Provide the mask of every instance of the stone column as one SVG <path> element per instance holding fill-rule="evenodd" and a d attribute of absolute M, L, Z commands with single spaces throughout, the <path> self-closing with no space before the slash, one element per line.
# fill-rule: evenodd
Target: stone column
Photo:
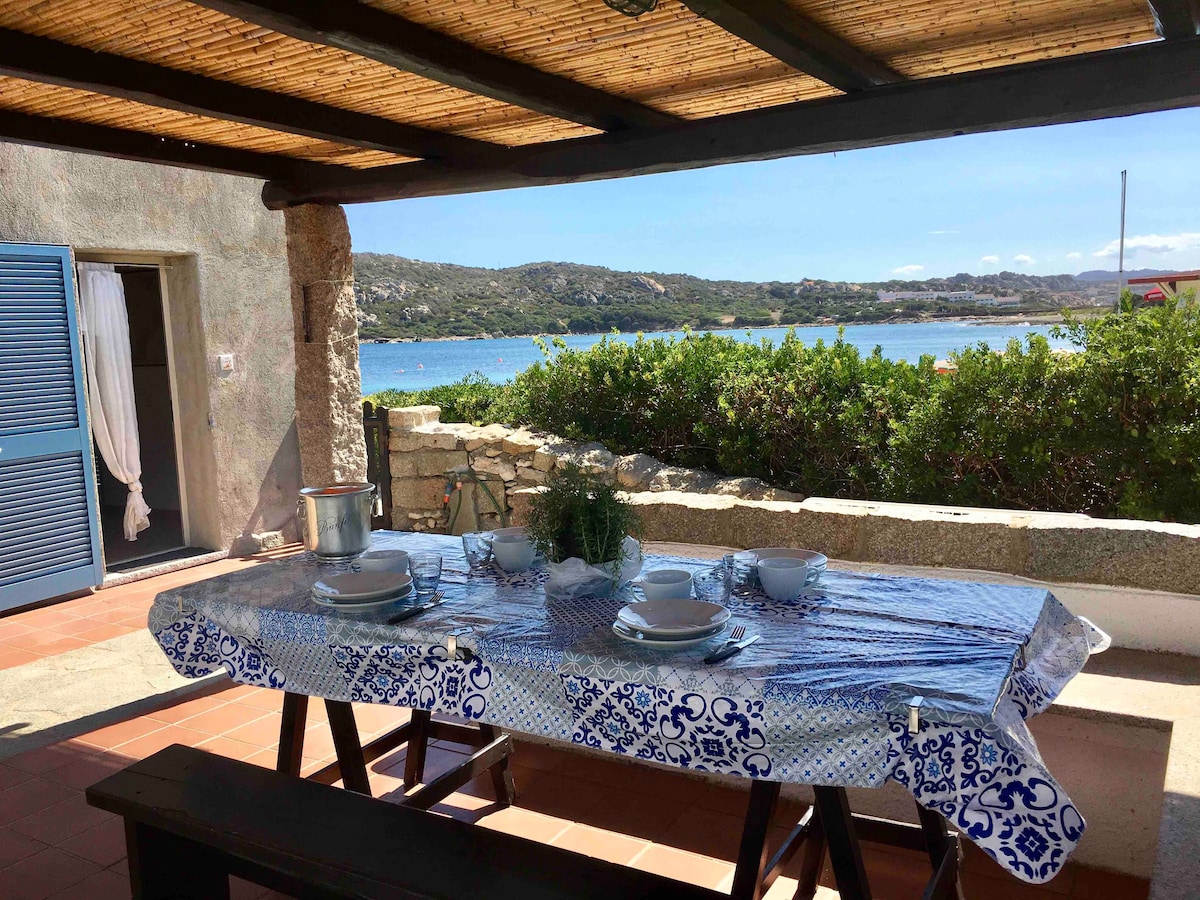
<path fill-rule="evenodd" d="M 307 204 L 285 210 L 288 260 L 290 271 L 296 362 L 295 384 L 296 418 L 303 481 L 307 485 L 366 480 L 366 453 L 361 410 L 361 385 L 358 364 L 358 331 L 354 297 L 350 233 L 342 207 Z"/>

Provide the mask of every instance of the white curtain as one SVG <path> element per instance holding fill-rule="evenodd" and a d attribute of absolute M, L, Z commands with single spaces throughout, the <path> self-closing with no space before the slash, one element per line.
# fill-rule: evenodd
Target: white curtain
<path fill-rule="evenodd" d="M 126 540 L 135 541 L 139 532 L 149 527 L 149 508 L 142 496 L 140 446 L 135 404 L 128 316 L 122 280 L 113 265 L 83 262 L 78 265 L 85 359 L 93 436 L 110 473 L 128 486 L 123 528 Z"/>

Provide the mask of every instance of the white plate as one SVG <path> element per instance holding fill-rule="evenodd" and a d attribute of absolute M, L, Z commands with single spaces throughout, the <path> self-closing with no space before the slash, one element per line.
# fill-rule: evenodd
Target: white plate
<path fill-rule="evenodd" d="M 827 556 L 819 552 L 797 548 L 772 547 L 768 548 L 755 548 L 748 551 L 761 558 L 786 557 L 801 559 L 807 562 L 809 567 L 808 583 L 810 584 L 816 581 L 826 569 L 828 562 Z"/>
<path fill-rule="evenodd" d="M 373 600 L 352 602 L 330 599 L 312 592 L 312 598 L 317 604 L 333 608 L 347 610 L 364 610 L 378 608 L 395 603 L 413 596 L 411 585 L 406 591 L 395 595 Z"/>
<path fill-rule="evenodd" d="M 311 587 L 313 594 L 330 600 L 348 602 L 377 600 L 387 597 L 394 597 L 408 590 L 413 582 L 410 575 L 396 572 L 374 571 L 364 571 L 333 574 L 325 576 Z"/>
<path fill-rule="evenodd" d="M 618 621 L 629 628 L 651 635 L 679 637 L 689 635 L 699 636 L 728 620 L 731 614 L 728 609 L 718 604 L 692 599 L 658 599 L 632 603 L 622 608 L 618 613 Z"/>
<path fill-rule="evenodd" d="M 637 645 L 653 649 L 676 650 L 694 647 L 720 636 L 725 630 L 724 622 L 711 632 L 698 637 L 684 639 L 666 640 L 640 639 L 632 631 L 628 631 L 622 623 L 614 622 L 611 629 L 615 635 L 624 640 Z"/>

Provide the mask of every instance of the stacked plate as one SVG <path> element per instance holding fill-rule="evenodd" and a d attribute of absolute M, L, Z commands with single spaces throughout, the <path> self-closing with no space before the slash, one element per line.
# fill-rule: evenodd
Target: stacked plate
<path fill-rule="evenodd" d="M 681 649 L 698 645 L 720 634 L 724 629 L 731 615 L 729 610 L 721 605 L 693 599 L 663 599 L 632 603 L 622 608 L 611 628 L 617 636 L 632 643 L 659 649 Z"/>
<path fill-rule="evenodd" d="M 409 596 L 412 592 L 412 579 L 410 575 L 391 571 L 363 571 L 332 574 L 323 577 L 311 587 L 313 600 L 318 604 L 343 609 L 368 609 L 386 605 Z"/>

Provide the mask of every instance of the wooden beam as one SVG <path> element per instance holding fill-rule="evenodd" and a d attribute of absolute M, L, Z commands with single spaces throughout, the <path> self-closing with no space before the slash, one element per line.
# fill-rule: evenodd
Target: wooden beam
<path fill-rule="evenodd" d="M 195 0 L 198 4 L 307 42 L 338 48 L 435 81 L 534 111 L 606 131 L 663 125 L 680 120 L 645 106 L 477 48 L 426 27 L 357 2 L 332 3 L 325 0 Z"/>
<path fill-rule="evenodd" d="M 692 11 L 792 67 L 847 92 L 853 92 L 904 80 L 903 76 L 817 25 L 781 0 L 682 0 Z"/>
<path fill-rule="evenodd" d="M 460 162 L 482 162 L 497 145 L 396 122 L 264 90 L 250 88 L 112 54 L 92 51 L 12 30 L 0 28 L 0 73 L 18 78 L 79 89 L 164 108 L 243 123 L 348 145 L 410 156 L 445 159 Z"/>
<path fill-rule="evenodd" d="M 568 140 L 505 150 L 502 167 L 458 168 L 423 162 L 355 172 L 331 171 L 320 183 L 275 180 L 264 188 L 264 202 L 273 209 L 304 202 L 338 203 L 387 200 L 557 184 L 680 170 L 719 164 L 831 152 L 967 134 L 1083 121 L 1200 105 L 1200 37 L 1178 41 L 1159 42 L 965 74 L 910 81 L 842 97 L 795 103 L 706 119 L 665 128 Z"/>
<path fill-rule="evenodd" d="M 1148 0 L 1155 21 L 1156 31 L 1164 38 L 1170 40 L 1186 39 L 1200 34 L 1200 0 Z"/>
<path fill-rule="evenodd" d="M 300 182 L 320 183 L 326 172 L 338 168 L 279 155 L 261 153 L 158 136 L 146 133 L 9 111 L 0 109 L 0 140 L 55 149 L 266 179 L 288 179 Z"/>

